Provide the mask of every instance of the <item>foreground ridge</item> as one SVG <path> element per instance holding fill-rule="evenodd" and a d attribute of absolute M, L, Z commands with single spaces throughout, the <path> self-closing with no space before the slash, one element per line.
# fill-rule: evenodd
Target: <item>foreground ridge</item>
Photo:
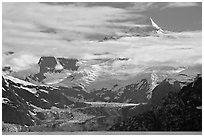
<path fill-rule="evenodd" d="M 164 98 L 163 98 L 157 106 L 153 106 L 151 110 L 141 114 L 137 116 L 135 116 L 125 121 L 120 122 L 112 127 L 110 130 L 113 131 L 202 131 L 202 79 L 201 77 L 197 77 L 195 81 L 182 88 L 180 92 L 177 93 L 171 92 Z"/>

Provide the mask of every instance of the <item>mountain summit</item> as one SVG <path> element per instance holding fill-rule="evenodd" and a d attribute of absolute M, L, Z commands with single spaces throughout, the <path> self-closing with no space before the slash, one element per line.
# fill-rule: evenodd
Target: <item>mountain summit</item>
<path fill-rule="evenodd" d="M 141 19 L 137 21 L 136 20 L 136 24 L 143 25 L 152 26 L 158 29 L 161 29 L 154 21 L 151 17 L 147 17 L 142 19 Z"/>
<path fill-rule="evenodd" d="M 100 41 L 100 42 L 108 40 L 115 40 L 125 37 L 141 37 L 154 36 L 158 36 L 158 34 L 163 34 L 165 31 L 160 28 L 153 20 L 151 17 L 150 18 L 146 18 L 141 21 L 137 22 L 135 26 L 131 28 L 130 28 L 124 32 L 115 34 L 116 35 L 109 36 L 107 36 L 103 39 L 98 41 Z"/>
<path fill-rule="evenodd" d="M 152 20 L 151 16 L 150 19 L 152 26 L 158 29 L 162 29 Z"/>
<path fill-rule="evenodd" d="M 160 31 L 163 32 L 163 30 L 153 21 L 151 17 L 150 16 L 151 25 Z"/>

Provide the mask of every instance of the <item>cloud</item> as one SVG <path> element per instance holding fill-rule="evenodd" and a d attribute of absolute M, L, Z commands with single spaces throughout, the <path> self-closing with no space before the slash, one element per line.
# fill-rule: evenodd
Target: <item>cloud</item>
<path fill-rule="evenodd" d="M 43 50 L 40 48 L 35 49 L 39 51 L 32 51 L 30 55 L 22 52 L 10 58 L 5 62 L 11 64 L 15 71 L 28 68 L 37 63 L 40 57 L 36 53 L 38 52 L 44 55 L 60 56 L 65 57 L 70 57 L 88 60 L 95 59 L 102 59 L 123 57 L 130 58 L 126 61 L 116 61 L 112 64 L 110 68 L 103 68 L 102 70 L 110 73 L 119 74 L 117 73 L 132 75 L 137 74 L 149 68 L 157 66 L 158 67 L 166 66 L 177 67 L 185 66 L 186 67 L 198 64 L 202 64 L 202 41 L 201 43 L 202 33 L 200 32 L 184 32 L 180 33 L 169 33 L 163 36 L 159 37 L 128 37 L 117 40 L 112 40 L 103 42 L 91 41 L 73 41 L 68 44 L 70 45 L 60 45 L 55 50 L 54 48 L 52 53 L 51 50 Z M 110 54 L 103 54 L 108 53 Z"/>
<path fill-rule="evenodd" d="M 130 14 L 127 10 L 123 9 L 103 6 L 97 6 L 87 7 L 86 4 L 80 4 L 58 5 L 60 4 L 52 5 L 40 3 L 3 3 L 2 16 L 2 36 L 3 52 L 13 51 L 17 54 L 23 53 L 21 54 L 31 53 L 36 56 L 48 55 L 52 55 L 70 57 L 81 57 L 81 54 L 77 55 L 73 52 L 69 51 L 79 51 L 79 53 L 85 51 L 89 52 L 88 46 L 84 46 L 82 41 L 85 41 L 98 36 L 103 37 L 106 35 L 111 34 L 118 31 L 121 31 L 121 28 L 125 28 L 135 25 L 131 22 L 118 22 L 118 20 L 125 20 L 132 17 L 137 18 L 142 16 L 135 14 L 134 15 Z"/>
<path fill-rule="evenodd" d="M 7 66 L 11 66 L 12 70 L 17 71 L 25 70 L 31 67 L 33 66 L 31 65 L 37 64 L 39 59 L 40 58 L 33 55 L 24 54 L 22 55 L 18 55 L 9 59 L 6 60 L 8 61 L 4 62 L 9 65 Z"/>
<path fill-rule="evenodd" d="M 127 7 L 127 9 L 132 10 L 135 12 L 142 12 L 157 8 L 159 6 L 154 2 L 138 2 L 134 3 L 134 5 L 130 7 Z"/>
<path fill-rule="evenodd" d="M 137 2 L 135 3 L 133 4 L 135 5 L 126 8 L 126 9 L 131 10 L 135 12 L 141 12 L 148 11 L 154 9 L 158 9 L 162 10 L 168 8 L 184 7 L 202 6 L 202 4 L 198 2 Z"/>
<path fill-rule="evenodd" d="M 201 43 L 202 36 L 202 32 L 191 32 L 173 33 L 169 33 L 163 36 L 157 38 L 157 37 L 128 37 L 117 40 L 108 41 L 100 43 L 96 43 L 88 44 L 90 49 L 94 49 L 88 52 L 84 53 L 86 59 L 108 58 L 112 58 L 125 57 L 130 59 L 126 61 L 115 61 L 110 68 L 106 69 L 101 69 L 107 73 L 111 73 L 118 74 L 118 73 L 126 75 L 134 75 L 144 71 L 149 68 L 155 67 L 159 68 L 160 67 L 169 67 L 178 68 L 183 66 L 187 67 L 199 64 L 202 64 L 202 41 Z M 107 52 L 111 53 L 103 56 L 94 55 L 93 53 L 97 51 L 102 53 Z M 174 39 L 171 38 L 174 37 Z"/>
<path fill-rule="evenodd" d="M 28 29 L 32 29 L 33 32 L 45 32 L 48 30 L 52 30 L 55 34 L 60 36 L 65 39 L 77 39 L 77 36 L 81 38 L 86 37 L 86 35 L 95 33 L 96 34 L 100 34 L 109 33 L 113 30 L 105 26 L 111 26 L 112 24 L 110 20 L 114 21 L 115 20 L 128 18 L 131 16 L 125 12 L 126 10 L 116 8 L 108 7 L 90 7 L 70 5 L 65 6 L 57 5 L 51 5 L 36 3 L 3 3 L 3 24 L 6 32 L 7 28 L 15 27 L 15 31 L 17 29 L 21 31 L 28 31 Z"/>
<path fill-rule="evenodd" d="M 56 48 L 61 47 L 67 47 L 70 45 L 70 41 L 76 40 L 78 41 L 85 40 L 98 36 L 104 37 L 104 35 L 113 34 L 111 33 L 119 31 L 123 28 L 135 25 L 131 22 L 128 23 L 124 22 L 118 22 L 118 20 L 124 20 L 133 16 L 137 18 L 142 16 L 129 14 L 127 10 L 117 8 L 101 6 L 101 7 L 94 6 L 92 7 L 87 7 L 84 5 L 77 4 L 63 5 L 53 5 L 38 3 L 3 3 L 3 15 L 2 20 L 3 28 L 2 33 L 3 41 L 3 50 L 14 49 L 14 51 L 19 51 L 23 50 L 28 51 L 38 52 L 42 53 L 50 51 L 52 53 Z"/>
<path fill-rule="evenodd" d="M 162 10 L 163 9 L 170 8 L 183 7 L 189 7 L 198 6 L 201 4 L 194 2 L 170 2 L 168 3 L 160 9 Z"/>
<path fill-rule="evenodd" d="M 156 66 L 163 66 L 168 65 L 177 67 L 180 66 L 187 66 L 198 63 L 201 63 L 202 53 L 201 32 L 195 32 L 169 33 L 157 38 L 158 37 L 136 37 L 124 38 L 117 40 L 101 42 L 95 41 L 89 41 L 88 36 L 93 35 L 105 35 L 120 31 L 122 27 L 126 28 L 129 26 L 133 27 L 135 24 L 131 22 L 123 21 L 119 22 L 118 20 L 125 20 L 131 18 L 142 19 L 140 14 L 134 14 L 129 13 L 130 10 L 103 6 L 99 7 L 95 6 L 91 7 L 77 5 L 52 5 L 37 3 L 3 3 L 3 21 L 2 19 L 3 28 L 2 32 L 3 52 L 10 51 L 14 51 L 15 54 L 10 56 L 3 55 L 3 64 L 11 65 L 16 70 L 20 70 L 28 68 L 37 63 L 40 56 L 56 56 L 69 57 L 83 59 L 98 59 L 124 57 L 130 58 L 128 61 L 116 61 L 109 72 L 120 73 L 137 73 L 149 67 Z M 155 3 L 145 3 L 142 7 L 142 3 L 140 3 L 141 7 L 138 5 L 134 7 L 138 11 L 142 11 L 153 8 Z"/>

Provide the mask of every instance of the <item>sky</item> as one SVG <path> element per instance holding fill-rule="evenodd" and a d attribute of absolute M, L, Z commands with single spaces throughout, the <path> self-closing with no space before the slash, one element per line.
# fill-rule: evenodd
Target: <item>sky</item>
<path fill-rule="evenodd" d="M 173 31 L 177 31 L 196 30 L 201 30 L 202 28 L 202 4 L 198 2 L 199 3 L 187 2 L 178 2 L 174 3 L 162 2 L 142 2 L 138 3 L 126 2 L 90 2 L 88 3 L 80 3 L 81 5 L 85 5 L 90 7 L 97 6 L 105 6 L 124 9 L 128 9 L 134 14 L 140 13 L 148 17 L 152 17 L 159 25 L 160 26 L 166 29 Z M 68 5 L 73 3 L 61 3 L 61 5 Z M 58 4 L 60 3 L 55 3 Z"/>
<path fill-rule="evenodd" d="M 3 65 L 11 66 L 14 71 L 18 71 L 26 69 L 37 63 L 41 56 L 58 56 L 85 59 L 104 58 L 127 57 L 131 59 L 124 65 L 134 65 L 128 69 L 135 68 L 128 72 L 137 71 L 138 66 L 145 68 L 156 65 L 187 66 L 197 64 L 201 64 L 202 60 L 202 7 L 201 3 L 195 3 L 189 2 L 185 3 L 181 2 L 173 3 L 145 3 L 141 2 L 137 3 L 15 3 L 9 2 L 11 3 L 3 3 L 2 10 L 2 35 Z M 145 21 L 150 17 L 164 30 L 168 30 L 168 36 L 165 35 L 160 37 L 129 38 L 125 38 L 114 41 L 98 42 L 98 40 L 108 35 L 114 35 L 114 34 L 134 27 L 139 25 L 147 25 Z M 116 63 L 115 65 L 116 69 L 125 64 Z M 10 50 L 15 53 L 8 54 Z M 109 53 L 103 55 L 101 53 Z"/>

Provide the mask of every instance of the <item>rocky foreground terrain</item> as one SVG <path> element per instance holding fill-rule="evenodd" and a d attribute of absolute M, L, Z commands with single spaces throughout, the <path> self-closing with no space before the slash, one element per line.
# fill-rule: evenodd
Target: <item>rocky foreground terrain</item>
<path fill-rule="evenodd" d="M 150 110 L 138 115 L 132 117 L 125 121 L 118 122 L 118 123 L 111 127 L 110 131 L 202 131 L 202 79 L 201 77 L 197 77 L 194 82 L 190 83 L 182 88 L 181 91 L 177 92 L 178 93 L 173 92 L 169 92 L 157 105 L 153 105 Z"/>

